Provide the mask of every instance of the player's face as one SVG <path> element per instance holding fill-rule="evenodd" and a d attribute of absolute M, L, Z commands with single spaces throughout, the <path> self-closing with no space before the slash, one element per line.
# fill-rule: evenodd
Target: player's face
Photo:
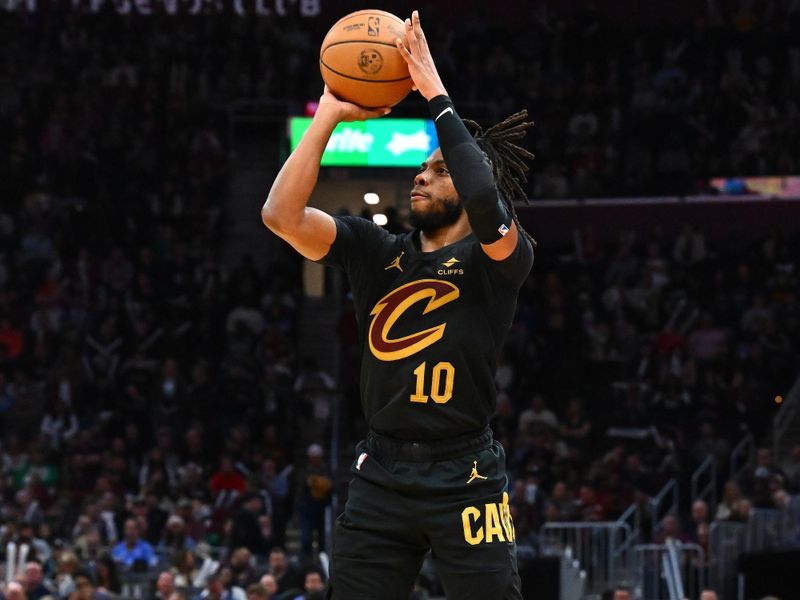
<path fill-rule="evenodd" d="M 462 201 L 458 196 L 440 150 L 436 149 L 421 166 L 419 171 L 414 179 L 414 186 L 411 192 L 411 202 L 410 219 L 412 226 L 424 230 L 435 230 L 455 223 L 460 216 L 463 209 Z"/>

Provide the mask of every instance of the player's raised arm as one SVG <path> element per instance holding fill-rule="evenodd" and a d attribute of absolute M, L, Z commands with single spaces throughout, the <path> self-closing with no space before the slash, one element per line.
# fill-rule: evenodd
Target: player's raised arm
<path fill-rule="evenodd" d="M 291 244 L 300 254 L 311 260 L 318 260 L 327 254 L 336 237 L 336 225 L 332 217 L 322 211 L 306 205 L 316 185 L 322 156 L 327 143 L 334 129 L 340 122 L 364 120 L 389 114 L 389 108 L 368 110 L 337 99 L 326 86 L 317 111 L 311 124 L 296 149 L 290 156 L 277 175 L 261 212 L 262 220 L 266 227 Z"/>
<path fill-rule="evenodd" d="M 442 83 L 437 71 L 420 24 L 418 11 L 414 11 L 411 19 L 406 19 L 405 30 L 408 41 L 407 48 L 399 38 L 396 43 L 407 63 L 416 88 L 428 101 L 439 139 L 441 151 L 455 187 L 467 213 L 472 230 L 480 242 L 483 250 L 490 258 L 498 261 L 508 258 L 515 250 L 520 232 L 515 222 L 512 205 L 513 195 L 523 191 L 517 182 L 509 180 L 510 186 L 499 185 L 494 176 L 492 163 L 460 118 Z M 524 130 L 532 124 L 523 122 L 527 112 L 514 115 L 498 127 L 503 129 L 503 139 L 515 140 L 524 135 Z M 512 168 L 521 167 L 523 175 L 527 168 L 521 160 L 513 160 Z M 522 158 L 533 158 L 525 149 L 514 146 L 517 153 L 522 153 Z M 504 199 L 498 193 L 498 187 L 503 188 L 500 192 L 510 197 Z M 498 154 L 494 159 L 503 160 Z"/>

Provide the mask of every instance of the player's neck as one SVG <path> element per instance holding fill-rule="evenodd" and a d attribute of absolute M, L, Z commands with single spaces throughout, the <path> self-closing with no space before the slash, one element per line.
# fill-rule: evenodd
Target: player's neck
<path fill-rule="evenodd" d="M 423 252 L 432 252 L 453 243 L 459 241 L 471 233 L 471 228 L 465 211 L 462 212 L 457 221 L 450 225 L 438 229 L 430 230 L 424 230 L 420 232 L 420 247 Z"/>

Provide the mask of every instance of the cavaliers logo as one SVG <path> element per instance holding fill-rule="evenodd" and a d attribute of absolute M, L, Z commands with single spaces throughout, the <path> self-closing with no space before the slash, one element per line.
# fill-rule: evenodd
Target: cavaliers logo
<path fill-rule="evenodd" d="M 358 67 L 366 74 L 372 75 L 378 73 L 381 69 L 383 65 L 383 59 L 381 54 L 377 49 L 370 48 L 362 50 L 358 58 Z"/>
<path fill-rule="evenodd" d="M 380 360 L 387 361 L 400 360 L 416 353 L 440 340 L 444 334 L 446 322 L 410 335 L 397 338 L 390 338 L 391 329 L 405 311 L 418 302 L 427 301 L 423 314 L 427 314 L 458 298 L 460 294 L 459 288 L 447 281 L 432 279 L 423 279 L 400 286 L 389 293 L 376 303 L 370 314 L 374 318 L 370 325 L 368 336 L 370 348 L 374 356 Z"/>

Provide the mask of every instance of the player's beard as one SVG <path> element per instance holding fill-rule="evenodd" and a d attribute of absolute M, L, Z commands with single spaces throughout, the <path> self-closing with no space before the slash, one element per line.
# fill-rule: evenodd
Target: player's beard
<path fill-rule="evenodd" d="M 459 219 L 463 210 L 463 204 L 460 198 L 456 196 L 452 198 L 435 199 L 431 198 L 428 210 L 422 211 L 414 210 L 412 205 L 409 217 L 410 224 L 415 228 L 425 231 L 434 231 L 453 224 Z"/>

